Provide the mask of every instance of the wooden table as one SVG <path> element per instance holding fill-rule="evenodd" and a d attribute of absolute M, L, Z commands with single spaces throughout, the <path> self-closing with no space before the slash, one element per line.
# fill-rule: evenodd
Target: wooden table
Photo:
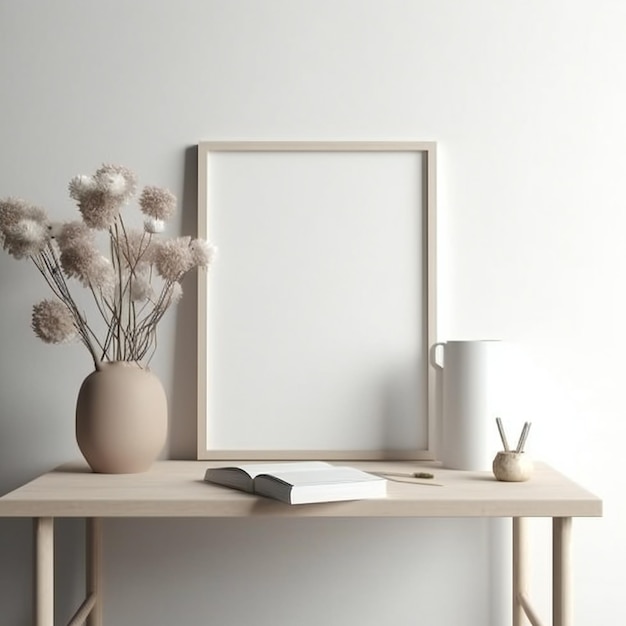
<path fill-rule="evenodd" d="M 572 626 L 570 578 L 570 538 L 573 517 L 602 516 L 602 501 L 547 465 L 537 464 L 531 481 L 523 483 L 500 483 L 488 472 L 467 472 L 443 469 L 436 464 L 417 462 L 348 462 L 350 466 L 387 475 L 390 479 L 387 499 L 292 506 L 206 483 L 202 480 L 206 467 L 226 464 L 222 462 L 190 461 L 160 461 L 149 472 L 129 475 L 93 475 L 83 463 L 63 465 L 0 498 L 0 517 L 28 517 L 34 520 L 35 565 L 34 626 L 54 626 L 54 518 L 85 518 L 87 523 L 86 598 L 67 626 L 102 626 L 102 590 L 101 585 L 102 519 L 114 517 L 216 518 L 266 516 L 293 518 L 310 517 L 411 517 L 512 517 L 513 555 L 513 626 L 542 625 L 527 596 L 527 560 L 529 556 L 525 538 L 525 517 L 552 517 L 553 607 L 552 626 Z M 434 485 L 416 485 L 410 474 L 421 469 L 435 474 Z"/>

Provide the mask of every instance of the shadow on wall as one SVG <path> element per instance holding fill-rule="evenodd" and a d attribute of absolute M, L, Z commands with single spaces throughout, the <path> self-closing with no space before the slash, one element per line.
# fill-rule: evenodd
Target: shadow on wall
<path fill-rule="evenodd" d="M 184 297 L 177 306 L 176 315 L 174 353 L 174 367 L 172 379 L 172 388 L 170 392 L 169 459 L 195 459 L 197 443 L 196 429 L 197 425 L 197 308 L 198 304 L 197 275 L 194 271 L 183 280 Z M 181 231 L 183 235 L 197 236 L 197 173 L 198 163 L 197 146 L 189 146 L 184 153 L 184 166 L 183 189 L 181 207 L 182 216 Z"/>
<path fill-rule="evenodd" d="M 32 533 L 28 519 L 1 519 L 0 524 L 0 551 L 2 567 L 0 582 L 0 622 L 20 626 L 26 626 L 30 624 L 31 607 L 30 596 L 24 591 L 30 588 L 32 575 L 29 558 L 23 558 L 31 553 L 31 537 Z"/>
<path fill-rule="evenodd" d="M 254 519 L 208 520 L 106 520 L 108 568 L 105 572 L 108 617 L 112 624 L 144 624 L 189 626 L 204 623 L 234 626 L 253 624 L 260 626 L 325 626 L 397 624 L 428 624 L 432 626 L 488 626 L 489 620 L 488 579 L 482 575 L 487 563 L 487 535 L 484 520 L 368 519 L 285 519 L 259 517 Z M 445 555 L 464 553 L 469 557 L 450 567 Z M 132 592 L 122 573 L 133 571 Z M 445 586 L 447 596 L 432 592 Z M 502 626 L 508 621 L 500 619 L 490 626 Z M 184 543 L 171 539 L 184 535 Z"/>
<path fill-rule="evenodd" d="M 29 626 L 33 623 L 32 610 L 32 584 L 33 579 L 32 562 L 32 523 L 30 519 L 0 519 L 0 563 L 3 567 L 0 571 L 0 624 L 8 626 Z M 56 520 L 55 552 L 56 556 L 55 568 L 58 578 L 63 583 L 56 585 L 55 604 L 55 623 L 66 623 L 79 605 L 81 601 L 83 570 L 76 567 L 76 563 L 83 563 L 84 527 L 82 520 L 73 519 Z"/>

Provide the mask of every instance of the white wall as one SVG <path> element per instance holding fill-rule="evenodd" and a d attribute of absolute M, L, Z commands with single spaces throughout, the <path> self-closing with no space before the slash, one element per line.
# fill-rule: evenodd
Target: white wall
<path fill-rule="evenodd" d="M 476 0 L 469 2 L 409 0 L 184 0 L 168 1 L 1 0 L 0 13 L 0 196 L 25 196 L 66 220 L 74 214 L 65 187 L 74 174 L 91 172 L 106 161 L 135 167 L 142 182 L 170 186 L 184 205 L 170 232 L 193 234 L 195 225 L 195 143 L 210 139 L 418 139 L 439 141 L 440 330 L 442 338 L 499 337 L 520 344 L 527 368 L 508 420 L 533 420 L 529 449 L 606 498 L 606 518 L 576 521 L 574 526 L 575 608 L 578 626 L 614 623 L 620 613 L 626 541 L 620 463 L 624 439 L 622 353 L 626 339 L 623 275 L 626 268 L 623 153 L 626 137 L 626 88 L 624 75 L 626 6 L 618 0 Z M 505 527 L 480 521 L 400 521 L 214 522 L 196 521 L 106 522 L 106 625 L 161 626 L 206 623 L 272 625 L 426 623 L 435 626 L 502 626 L 508 624 Z M 73 405 L 79 383 L 89 370 L 87 354 L 78 347 L 50 347 L 36 341 L 29 328 L 30 307 L 46 292 L 32 266 L 0 255 L 0 494 L 77 454 L 73 432 Z M 195 286 L 191 279 L 182 306 L 162 324 L 160 348 L 154 366 L 169 390 L 172 418 L 171 456 L 192 457 L 194 448 Z M 23 626 L 29 623 L 30 527 L 25 520 L 0 521 L 0 624 Z M 80 522 L 64 521 L 59 536 L 58 618 L 68 618 L 80 596 Z M 544 614 L 549 613 L 547 525 L 536 525 L 535 594 Z"/>

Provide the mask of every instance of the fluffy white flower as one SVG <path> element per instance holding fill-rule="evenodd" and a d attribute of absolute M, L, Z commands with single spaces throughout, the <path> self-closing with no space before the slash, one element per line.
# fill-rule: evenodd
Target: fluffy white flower
<path fill-rule="evenodd" d="M 120 203 L 126 203 L 135 193 L 137 182 L 136 174 L 128 168 L 123 166 L 110 164 L 104 164 L 95 172 L 94 177 L 100 190 L 104 192 L 108 197 L 117 199 Z"/>
<path fill-rule="evenodd" d="M 33 306 L 32 321 L 32 327 L 36 335 L 46 343 L 65 343 L 74 339 L 78 335 L 72 314 L 66 305 L 56 300 L 45 300 Z"/>
<path fill-rule="evenodd" d="M 3 245 L 14 257 L 18 259 L 35 255 L 41 251 L 45 246 L 49 238 L 49 232 L 46 225 L 35 220 L 26 218 L 19 221 L 14 225 L 7 229 L 4 235 Z"/>
<path fill-rule="evenodd" d="M 48 225 L 48 219 L 44 210 L 29 204 L 18 198 L 10 198 L 0 201 L 0 241 L 4 249 L 17 259 L 31 256 L 41 251 L 49 240 Z"/>
<path fill-rule="evenodd" d="M 195 265 L 201 267 L 207 267 L 213 260 L 217 252 L 217 248 L 212 244 L 205 240 L 201 239 L 193 239 L 190 246 Z"/>
<path fill-rule="evenodd" d="M 162 233 L 165 228 L 165 224 L 164 220 L 153 217 L 147 217 L 144 221 L 144 227 L 145 231 L 149 233 L 154 234 Z"/>
<path fill-rule="evenodd" d="M 161 242 L 158 246 L 155 255 L 155 264 L 157 271 L 162 278 L 172 282 L 177 281 L 188 271 L 194 267 L 194 261 L 190 245 L 191 237 L 185 236 Z"/>
<path fill-rule="evenodd" d="M 109 173 L 105 173 L 100 177 L 99 182 L 102 189 L 112 196 L 123 196 L 127 189 L 127 184 L 126 180 L 122 174 L 117 172 L 113 172 Z"/>
<path fill-rule="evenodd" d="M 70 182 L 69 187 L 70 196 L 77 201 L 80 212 L 86 225 L 97 230 L 103 230 L 112 226 L 120 211 L 121 206 L 131 198 L 136 188 L 136 175 L 126 167 L 108 164 L 104 164 L 91 176 L 82 175 L 74 177 Z"/>
<path fill-rule="evenodd" d="M 29 219 L 25 219 L 18 223 L 15 230 L 19 230 L 24 241 L 30 243 L 36 243 L 47 240 L 48 231 L 47 227 L 39 222 Z"/>
<path fill-rule="evenodd" d="M 91 247 L 95 246 L 95 236 L 93 231 L 87 227 L 85 223 L 81 221 L 73 221 L 61 224 L 58 233 L 55 226 L 54 230 L 55 234 L 54 236 L 60 249 L 63 250 L 82 245 L 87 245 Z"/>
<path fill-rule="evenodd" d="M 69 194 L 71 198 L 80 202 L 85 196 L 93 192 L 97 187 L 97 183 L 93 176 L 83 175 L 78 175 L 71 179 L 69 185 Z"/>
<path fill-rule="evenodd" d="M 172 216 L 176 209 L 176 197 L 167 189 L 154 186 L 146 186 L 143 190 L 140 196 L 139 201 L 140 210 L 146 215 L 159 219 L 166 220 Z"/>

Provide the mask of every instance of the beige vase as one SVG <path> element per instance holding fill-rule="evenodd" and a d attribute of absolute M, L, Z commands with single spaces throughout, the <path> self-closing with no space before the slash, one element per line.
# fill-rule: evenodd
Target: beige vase
<path fill-rule="evenodd" d="M 146 471 L 159 456 L 166 442 L 168 421 L 166 395 L 160 380 L 150 371 L 130 362 L 103 363 L 101 370 L 94 371 L 83 382 L 78 395 L 76 410 L 76 435 L 78 446 L 93 471 L 99 473 L 136 473 Z"/>

